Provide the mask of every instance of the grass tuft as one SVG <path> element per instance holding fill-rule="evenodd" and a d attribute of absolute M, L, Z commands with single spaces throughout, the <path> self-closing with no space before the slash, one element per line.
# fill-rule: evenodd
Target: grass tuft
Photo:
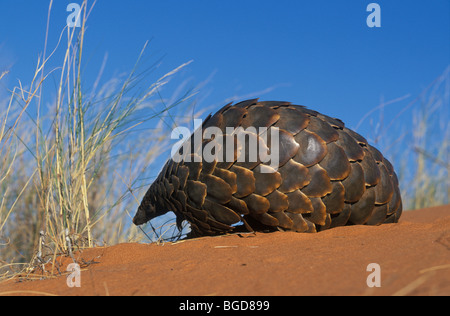
<path fill-rule="evenodd" d="M 144 45 L 133 68 L 127 76 L 113 78 L 101 86 L 98 79 L 93 87 L 88 87 L 84 78 L 83 55 L 88 16 L 95 3 L 89 6 L 87 0 L 81 5 L 82 21 L 80 28 L 63 28 L 57 47 L 46 57 L 46 43 L 43 56 L 39 58 L 31 82 L 24 86 L 21 81 L 11 92 L 9 100 L 0 105 L 0 278 L 7 278 L 18 271 L 26 274 L 55 261 L 58 255 L 72 256 L 73 251 L 101 244 L 113 244 L 126 241 L 138 241 L 145 237 L 131 222 L 129 213 L 135 211 L 138 203 L 137 194 L 151 183 L 150 174 L 155 174 L 151 167 L 160 153 L 167 151 L 169 131 L 177 125 L 178 119 L 170 114 L 169 110 L 186 103 L 194 93 L 188 92 L 168 104 L 160 94 L 163 89 L 177 73 L 191 62 L 186 63 L 168 72 L 152 83 L 142 87 L 153 68 L 140 71 L 148 42 Z M 47 71 L 66 40 L 59 66 Z M 54 96 L 50 97 L 45 88 L 51 84 L 54 88 Z M 146 236 L 150 239 L 160 239 L 160 236 Z M 8 74 L 1 73 L 0 80 Z M 49 19 L 52 2 L 49 7 Z"/>

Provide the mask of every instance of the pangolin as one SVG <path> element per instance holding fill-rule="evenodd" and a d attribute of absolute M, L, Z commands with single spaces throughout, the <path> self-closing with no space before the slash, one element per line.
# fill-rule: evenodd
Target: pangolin
<path fill-rule="evenodd" d="M 190 223 L 190 237 L 196 237 L 246 231 L 275 231 L 316 232 L 338 226 L 362 224 L 373 225 L 398 222 L 402 212 L 402 203 L 397 176 L 391 163 L 362 136 L 350 129 L 339 119 L 333 118 L 302 106 L 280 101 L 262 101 L 253 99 L 234 104 L 228 104 L 213 115 L 209 115 L 197 131 L 200 136 L 200 144 L 195 144 L 194 132 L 177 152 L 177 158 L 171 157 L 145 195 L 133 220 L 134 224 L 140 225 L 169 211 L 175 212 L 177 225 L 181 231 L 183 220 Z M 243 139 L 236 136 L 236 130 L 245 131 Z M 212 128 L 208 139 L 204 132 Z M 261 148 L 262 155 L 252 155 Z M 222 132 L 220 143 L 216 136 Z M 275 136 L 279 143 L 271 143 Z M 211 156 L 206 160 L 205 151 Z M 258 150 L 251 146 L 256 143 Z M 267 159 L 269 152 L 272 158 Z"/>

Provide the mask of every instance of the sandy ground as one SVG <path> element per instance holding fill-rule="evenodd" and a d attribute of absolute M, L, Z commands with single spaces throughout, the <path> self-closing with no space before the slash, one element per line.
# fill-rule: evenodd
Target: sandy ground
<path fill-rule="evenodd" d="M 282 233 L 235 235 L 199 239 L 164 245 L 146 244 L 122 244 L 110 247 L 89 249 L 77 255 L 87 261 L 96 261 L 81 271 L 81 288 L 71 288 L 67 286 L 67 277 L 63 275 L 52 279 L 22 282 L 12 281 L 0 283 L 0 295 L 33 294 L 80 295 L 285 295 L 450 295 L 450 205 L 405 212 L 400 223 L 377 226 L 350 226 L 337 228 L 315 234 Z M 368 287 L 367 279 L 374 280 L 367 266 L 373 262 L 379 265 L 381 287 Z"/>

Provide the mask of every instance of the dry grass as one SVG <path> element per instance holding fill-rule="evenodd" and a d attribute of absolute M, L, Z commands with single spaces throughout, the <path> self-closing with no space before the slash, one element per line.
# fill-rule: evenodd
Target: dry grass
<path fill-rule="evenodd" d="M 135 66 L 125 78 L 114 78 L 97 89 L 98 82 L 92 87 L 85 87 L 83 76 L 83 45 L 86 32 L 86 22 L 93 6 L 84 1 L 82 5 L 82 28 L 66 28 L 62 31 L 58 46 L 46 57 L 47 46 L 39 59 L 31 82 L 25 86 L 21 83 L 11 91 L 7 105 L 0 108 L 0 225 L 0 279 L 26 267 L 28 271 L 45 263 L 54 262 L 58 254 L 71 255 L 73 250 L 100 244 L 109 244 L 146 238 L 136 227 L 130 225 L 129 212 L 134 212 L 138 204 L 137 192 L 152 181 L 147 177 L 153 172 L 149 168 L 160 153 L 167 150 L 169 131 L 177 125 L 177 119 L 169 115 L 169 109 L 186 101 L 192 94 L 186 93 L 170 104 L 166 104 L 160 94 L 161 90 L 177 72 L 189 63 L 184 64 L 164 75 L 145 88 L 138 88 L 146 79 L 150 69 L 138 72 L 147 44 L 140 53 Z M 64 37 L 67 41 L 60 66 L 47 70 L 49 63 L 61 48 Z M 55 96 L 49 97 L 43 92 L 49 77 L 57 78 Z M 154 128 L 155 120 L 166 123 L 160 123 Z M 0 80 L 8 74 L 2 73 Z M 158 240 L 159 236 L 149 238 Z"/>
<path fill-rule="evenodd" d="M 370 119 L 370 133 L 369 140 L 385 154 L 394 165 L 399 179 L 402 195 L 404 209 L 408 210 L 448 204 L 450 192 L 450 179 L 449 175 L 450 163 L 450 66 L 444 72 L 433 81 L 417 96 L 412 99 L 409 95 L 387 102 L 383 102 L 361 120 Z M 390 112 L 394 114 L 391 120 L 387 120 L 385 113 L 393 106 L 402 107 L 398 110 Z M 403 100 L 412 100 L 401 106 Z M 378 114 L 377 118 L 374 114 Z"/>

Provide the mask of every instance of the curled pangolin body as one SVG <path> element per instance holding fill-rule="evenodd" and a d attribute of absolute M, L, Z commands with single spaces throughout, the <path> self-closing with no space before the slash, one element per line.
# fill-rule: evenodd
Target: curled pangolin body
<path fill-rule="evenodd" d="M 267 127 L 265 143 L 261 134 L 248 132 L 246 141 L 253 137 L 270 152 L 271 148 L 270 136 L 273 128 L 278 128 L 279 156 L 275 167 L 262 158 L 241 160 L 237 158 L 239 149 L 243 150 L 246 158 L 251 155 L 250 146 L 242 146 L 237 139 L 233 144 L 232 159 L 218 159 L 211 161 L 188 159 L 178 162 L 170 158 L 146 194 L 133 221 L 139 225 L 171 210 L 176 214 L 178 227 L 185 220 L 189 221 L 192 236 L 216 235 L 236 231 L 264 231 L 277 229 L 301 232 L 314 232 L 338 226 L 357 224 L 375 225 L 397 222 L 402 212 L 402 204 L 397 177 L 391 164 L 378 150 L 368 144 L 365 138 L 346 127 L 342 121 L 303 107 L 286 102 L 269 101 L 261 102 L 255 99 L 241 102 L 233 106 L 229 104 L 203 122 L 202 131 L 209 127 L 217 127 L 223 132 L 224 138 L 228 137 L 227 128 Z M 193 150 L 188 158 L 198 157 L 198 148 L 194 148 L 192 138 L 189 147 Z M 200 147 L 204 149 L 212 139 L 204 139 Z"/>

